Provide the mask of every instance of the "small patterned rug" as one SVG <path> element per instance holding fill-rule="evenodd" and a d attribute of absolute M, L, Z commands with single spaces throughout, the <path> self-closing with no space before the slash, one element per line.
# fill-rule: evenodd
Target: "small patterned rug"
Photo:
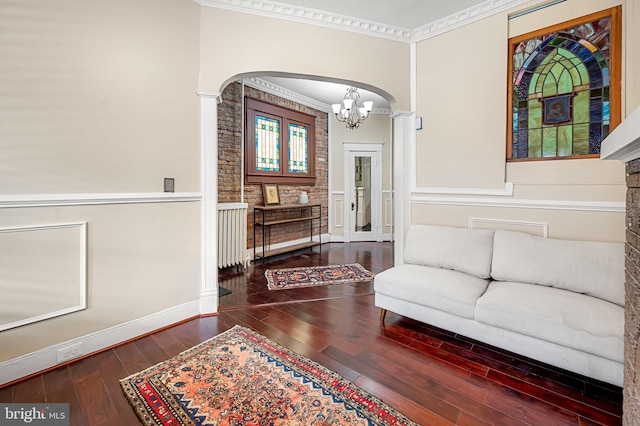
<path fill-rule="evenodd" d="M 143 424 L 148 425 L 337 425 L 417 425 L 379 399 L 356 386 L 336 373 L 271 341 L 254 331 L 240 326 L 235 327 L 166 361 L 124 379 L 120 383 L 127 398 Z"/>
<path fill-rule="evenodd" d="M 369 281 L 373 279 L 375 275 L 357 263 L 349 264 L 307 267 L 300 267 L 270 270 L 265 271 L 265 275 L 269 290 L 276 290 L 306 287 Z"/>

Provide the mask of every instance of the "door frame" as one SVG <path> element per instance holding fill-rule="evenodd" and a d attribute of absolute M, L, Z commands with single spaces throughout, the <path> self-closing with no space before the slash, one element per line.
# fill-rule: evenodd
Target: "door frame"
<path fill-rule="evenodd" d="M 343 143 L 344 157 L 344 178 L 345 198 L 343 216 L 345 226 L 344 231 L 344 242 L 351 242 L 355 227 L 354 216 L 351 212 L 351 203 L 355 201 L 355 189 L 352 183 L 352 176 L 353 178 L 351 159 L 352 154 L 362 153 L 371 154 L 372 161 L 371 190 L 371 229 L 372 241 L 383 242 L 382 205 L 382 154 L 383 142 L 357 143 Z"/>

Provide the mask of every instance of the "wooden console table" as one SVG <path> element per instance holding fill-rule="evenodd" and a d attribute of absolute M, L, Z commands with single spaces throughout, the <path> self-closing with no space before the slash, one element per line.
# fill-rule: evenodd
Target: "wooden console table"
<path fill-rule="evenodd" d="M 254 235 L 254 259 L 260 258 L 262 259 L 284 253 L 305 248 L 316 246 L 321 244 L 321 227 L 322 207 L 320 203 L 310 203 L 308 204 L 293 204 L 266 206 L 254 206 L 254 225 L 253 229 Z M 271 227 L 284 224 L 309 221 L 309 241 L 273 250 L 267 250 L 267 238 L 270 233 Z M 256 235 L 258 226 L 262 232 L 262 253 L 256 254 Z M 317 241 L 313 241 L 314 233 L 314 221 L 318 220 L 318 237 Z M 285 218 L 281 217 L 281 212 L 288 212 Z"/>

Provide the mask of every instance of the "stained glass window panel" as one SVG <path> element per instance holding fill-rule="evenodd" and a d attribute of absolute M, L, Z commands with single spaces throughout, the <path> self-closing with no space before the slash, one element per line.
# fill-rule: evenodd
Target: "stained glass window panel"
<path fill-rule="evenodd" d="M 602 141 L 612 129 L 610 85 L 612 78 L 612 24 L 616 23 L 615 34 L 619 34 L 619 7 L 566 23 L 563 29 L 560 24 L 547 33 L 543 30 L 511 39 L 511 71 L 512 78 L 510 96 L 511 103 L 509 159 L 546 158 L 558 158 L 599 154 Z M 615 66 L 619 66 L 619 55 L 615 54 L 616 61 Z"/>
<path fill-rule="evenodd" d="M 557 148 L 556 141 L 557 143 L 556 134 L 556 127 L 543 127 L 543 141 L 542 157 L 555 157 L 557 152 Z"/>
<path fill-rule="evenodd" d="M 289 172 L 296 173 L 308 173 L 308 165 L 307 161 L 308 155 L 308 128 L 301 125 L 290 123 L 289 126 L 289 145 L 288 143 L 289 153 L 288 162 L 289 168 Z"/>
<path fill-rule="evenodd" d="M 557 156 L 568 156 L 572 155 L 572 143 L 571 145 L 573 127 L 569 125 L 564 126 L 558 126 L 558 149 Z"/>
<path fill-rule="evenodd" d="M 256 115 L 255 120 L 255 139 L 256 161 L 256 170 L 263 171 L 272 171 L 276 172 L 280 170 L 280 124 L 279 120 Z"/>

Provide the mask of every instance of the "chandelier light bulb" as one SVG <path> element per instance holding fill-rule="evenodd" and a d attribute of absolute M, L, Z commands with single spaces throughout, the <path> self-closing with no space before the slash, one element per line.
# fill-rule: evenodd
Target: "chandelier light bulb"
<path fill-rule="evenodd" d="M 358 128 L 361 122 L 363 122 L 369 115 L 373 108 L 373 101 L 363 101 L 361 107 L 359 103 L 360 96 L 355 87 L 348 87 L 343 100 L 344 109 L 341 104 L 333 104 L 332 107 L 333 112 L 337 120 L 346 124 L 346 127 L 353 130 Z"/>

